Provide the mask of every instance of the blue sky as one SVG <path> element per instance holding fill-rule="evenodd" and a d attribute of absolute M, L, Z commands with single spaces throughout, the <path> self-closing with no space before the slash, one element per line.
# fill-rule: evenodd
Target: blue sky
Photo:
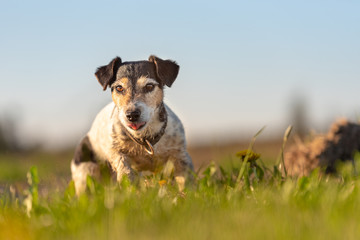
<path fill-rule="evenodd" d="M 0 8 L 0 115 L 10 113 L 17 118 L 18 134 L 22 141 L 41 141 L 50 146 L 73 144 L 89 127 L 95 115 L 110 100 L 110 92 L 103 92 L 93 73 L 98 66 L 106 64 L 115 56 L 120 56 L 124 61 L 147 59 L 150 54 L 175 60 L 180 64 L 180 73 L 173 87 L 166 90 L 166 102 L 173 107 L 184 122 L 190 143 L 200 140 L 214 141 L 229 137 L 241 138 L 250 136 L 263 126 L 267 126 L 264 135 L 283 131 L 290 123 L 291 103 L 295 97 L 303 97 L 307 105 L 310 126 L 314 128 L 327 128 L 330 121 L 342 116 L 355 120 L 360 110 L 360 2 L 356 1 L 268 1 L 58 1 L 0 1 Z"/>

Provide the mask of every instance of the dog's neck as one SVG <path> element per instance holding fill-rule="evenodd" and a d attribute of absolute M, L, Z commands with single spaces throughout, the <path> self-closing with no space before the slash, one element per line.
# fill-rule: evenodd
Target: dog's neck
<path fill-rule="evenodd" d="M 143 146 L 148 146 L 147 142 L 148 142 L 152 145 L 155 145 L 161 138 L 164 135 L 167 125 L 168 116 L 163 102 L 158 108 L 158 120 L 162 125 L 160 129 L 156 133 L 152 130 L 148 131 L 145 132 L 144 136 L 139 137 L 134 135 L 129 131 L 127 129 L 119 120 L 118 123 L 120 127 L 120 131 L 121 136 L 122 136 L 128 140 L 131 140 L 136 143 Z M 119 111 L 115 105 L 113 112 L 113 116 L 115 111 Z M 150 128 L 152 126 L 146 126 Z M 112 130 L 117 132 L 115 129 Z M 113 134 L 117 135 L 115 132 Z"/>

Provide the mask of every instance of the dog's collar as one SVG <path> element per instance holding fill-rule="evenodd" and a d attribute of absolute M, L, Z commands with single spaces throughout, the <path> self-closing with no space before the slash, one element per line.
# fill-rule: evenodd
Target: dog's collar
<path fill-rule="evenodd" d="M 154 155 L 154 151 L 153 146 L 154 145 L 158 142 L 165 132 L 166 127 L 167 125 L 167 121 L 165 121 L 160 131 L 154 136 L 150 138 L 137 138 L 131 135 L 131 133 L 124 128 L 126 127 L 123 127 L 123 130 L 129 138 L 138 144 L 144 146 L 146 152 L 151 155 Z"/>
<path fill-rule="evenodd" d="M 154 155 L 154 150 L 153 146 L 159 141 L 164 134 L 167 126 L 167 113 L 164 105 L 162 104 L 161 109 L 162 107 L 162 111 L 164 111 L 162 117 L 163 125 L 160 130 L 156 135 L 149 138 L 143 137 L 145 138 L 137 138 L 132 135 L 123 125 L 121 125 L 122 131 L 133 141 L 138 144 L 143 146 L 148 154 L 152 156 Z"/>

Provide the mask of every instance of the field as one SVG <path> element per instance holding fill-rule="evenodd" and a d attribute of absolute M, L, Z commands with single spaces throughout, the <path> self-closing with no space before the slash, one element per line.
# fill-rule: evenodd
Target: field
<path fill-rule="evenodd" d="M 184 190 L 180 191 L 172 179 L 171 164 L 167 165 L 166 170 L 153 175 L 140 178 L 136 183 L 130 184 L 125 178 L 119 186 L 105 178 L 101 184 L 88 177 L 88 192 L 77 198 L 74 193 L 74 187 L 70 180 L 69 164 L 73 151 L 57 153 L 36 152 L 23 154 L 0 154 L 0 239 L 234 239 L 358 239 L 360 234 L 360 181 L 351 164 L 340 164 L 338 174 L 332 176 L 324 175 L 318 169 L 308 177 L 292 178 L 278 171 L 277 157 L 281 151 L 281 142 L 259 143 L 254 144 L 254 151 L 261 154 L 260 158 L 248 151 L 239 156 L 235 154 L 241 150 L 246 150 L 248 143 L 214 147 L 201 147 L 190 149 L 197 171 L 192 182 L 188 182 Z M 360 164 L 360 156 L 356 155 L 356 165 Z"/>

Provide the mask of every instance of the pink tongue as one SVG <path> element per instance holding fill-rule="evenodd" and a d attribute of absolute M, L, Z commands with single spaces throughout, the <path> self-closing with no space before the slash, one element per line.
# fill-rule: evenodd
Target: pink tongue
<path fill-rule="evenodd" d="M 137 130 L 142 126 L 145 124 L 142 122 L 140 123 L 133 123 L 129 124 L 129 127 L 133 129 L 133 130 Z"/>

